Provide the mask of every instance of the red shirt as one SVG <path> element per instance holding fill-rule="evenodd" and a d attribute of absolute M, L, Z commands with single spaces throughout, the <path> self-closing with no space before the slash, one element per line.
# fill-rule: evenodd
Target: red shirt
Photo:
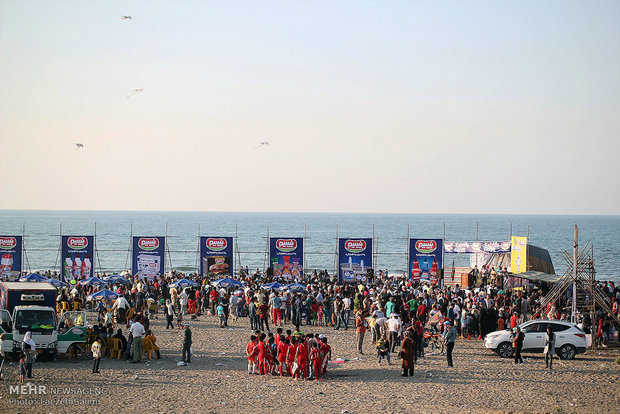
<path fill-rule="evenodd" d="M 267 348 L 266 344 L 262 341 L 259 341 L 257 345 L 258 355 L 259 359 L 265 359 L 265 358 L 267 355 Z"/>
<path fill-rule="evenodd" d="M 307 360 L 308 356 L 308 349 L 306 343 L 301 343 L 297 345 L 297 354 L 298 360 Z"/>
<path fill-rule="evenodd" d="M 510 320 L 511 329 L 514 329 L 517 325 L 517 316 L 513 314 Z"/>
<path fill-rule="evenodd" d="M 278 353 L 277 357 L 278 361 L 283 362 L 286 360 L 286 356 L 288 348 L 289 348 L 287 344 L 283 342 L 280 342 L 278 346 Z"/>
<path fill-rule="evenodd" d="M 288 347 L 287 360 L 289 364 L 292 364 L 293 363 L 295 358 L 296 346 L 292 344 L 291 343 Z"/>
<path fill-rule="evenodd" d="M 247 346 L 247 352 L 248 358 L 252 358 L 256 357 L 258 352 L 256 348 L 256 343 L 252 341 L 250 341 Z"/>

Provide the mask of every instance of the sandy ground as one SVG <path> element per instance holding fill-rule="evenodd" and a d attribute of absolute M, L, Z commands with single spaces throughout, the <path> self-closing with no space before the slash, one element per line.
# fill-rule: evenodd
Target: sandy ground
<path fill-rule="evenodd" d="M 46 395 L 18 395 L 8 387 L 18 383 L 18 369 L 15 362 L 4 364 L 4 379 L 0 385 L 0 412 L 144 412 L 274 412 L 302 412 L 351 413 L 452 412 L 620 412 L 620 366 L 614 363 L 618 350 L 597 351 L 579 356 L 573 361 L 555 361 L 553 374 L 546 371 L 542 356 L 528 355 L 525 363 L 519 366 L 484 349 L 481 341 L 458 340 L 455 349 L 455 368 L 447 369 L 444 355 L 428 355 L 417 364 L 414 378 L 401 378 L 400 360 L 391 366 L 377 366 L 375 349 L 367 335 L 365 343 L 365 355 L 356 360 L 354 331 L 339 331 L 318 327 L 308 331 L 327 334 L 333 351 L 333 358 L 349 358 L 350 362 L 330 366 L 325 382 L 295 381 L 289 378 L 247 375 L 244 350 L 250 333 L 247 318 L 242 318 L 223 329 L 218 328 L 214 317 L 203 316 L 192 323 L 195 356 L 190 366 L 178 366 L 183 334 L 181 330 L 165 331 L 162 315 L 151 323 L 162 351 L 163 359 L 140 364 L 106 359 L 101 361 L 101 375 L 91 374 L 92 363 L 85 358 L 77 361 L 36 361 L 32 384 L 46 386 Z M 54 387 L 73 387 L 69 396 L 51 394 Z"/>

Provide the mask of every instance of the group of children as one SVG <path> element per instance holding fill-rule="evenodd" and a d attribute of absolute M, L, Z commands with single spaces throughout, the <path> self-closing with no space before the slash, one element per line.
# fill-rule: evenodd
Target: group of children
<path fill-rule="evenodd" d="M 270 331 L 267 335 L 257 330 L 250 338 L 246 351 L 248 359 L 248 374 L 290 376 L 295 379 L 301 378 L 306 380 L 313 379 L 319 382 L 326 372 L 328 363 L 331 357 L 331 349 L 327 342 L 327 338 L 323 335 L 309 333 L 305 335 L 297 326 L 295 332 L 287 330 L 285 335 L 282 328 L 278 328 L 275 337 Z"/>

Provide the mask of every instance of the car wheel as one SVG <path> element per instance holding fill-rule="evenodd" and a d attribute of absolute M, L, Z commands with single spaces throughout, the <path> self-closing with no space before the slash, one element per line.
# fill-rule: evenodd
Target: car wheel
<path fill-rule="evenodd" d="M 576 349 L 573 345 L 569 344 L 565 344 L 560 348 L 559 353 L 559 358 L 563 360 L 571 360 L 575 358 L 576 354 Z"/>
<path fill-rule="evenodd" d="M 502 342 L 497 346 L 496 351 L 500 357 L 505 358 L 509 358 L 513 356 L 513 349 L 510 343 L 508 342 Z"/>

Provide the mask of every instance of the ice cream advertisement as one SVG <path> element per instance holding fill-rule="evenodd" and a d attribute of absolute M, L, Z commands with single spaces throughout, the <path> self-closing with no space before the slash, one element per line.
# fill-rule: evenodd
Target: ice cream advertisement
<path fill-rule="evenodd" d="M 233 275 L 233 237 L 228 237 L 200 236 L 200 273 L 204 276 L 210 276 L 216 278 L 228 277 Z"/>
<path fill-rule="evenodd" d="M 0 236 L 0 280 L 13 280 L 15 276 L 19 276 L 22 269 L 22 236 Z"/>
<path fill-rule="evenodd" d="M 338 280 L 350 283 L 359 282 L 365 282 L 367 279 L 367 273 L 368 269 L 372 268 L 372 257 L 373 247 L 371 238 L 361 238 L 355 239 L 339 238 L 338 243 Z"/>
<path fill-rule="evenodd" d="M 94 252 L 94 236 L 63 236 L 61 237 L 62 277 L 63 281 L 80 280 L 93 276 Z"/>
<path fill-rule="evenodd" d="M 269 241 L 269 255 L 270 261 L 269 265 L 273 268 L 274 277 L 281 277 L 287 280 L 297 279 L 303 275 L 303 238 L 285 238 L 271 237 Z"/>
<path fill-rule="evenodd" d="M 442 239 L 409 239 L 409 275 L 412 280 L 417 281 L 421 281 L 433 284 L 437 284 L 441 269 L 443 269 L 443 254 L 444 248 Z"/>
<path fill-rule="evenodd" d="M 145 280 L 152 281 L 164 273 L 165 265 L 165 237 L 145 236 L 133 236 L 132 243 L 132 274 L 136 276 L 141 280 Z"/>

